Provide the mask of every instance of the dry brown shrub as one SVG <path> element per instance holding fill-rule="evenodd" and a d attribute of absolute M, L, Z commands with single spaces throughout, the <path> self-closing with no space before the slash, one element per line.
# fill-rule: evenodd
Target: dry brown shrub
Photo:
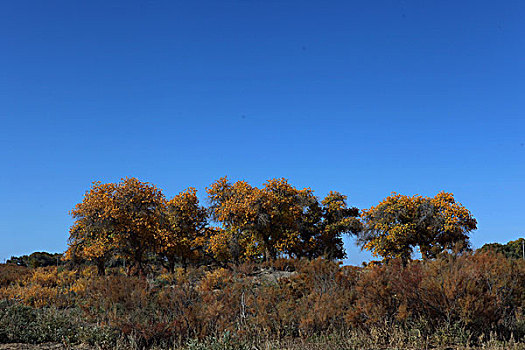
<path fill-rule="evenodd" d="M 426 326 L 425 332 L 429 333 L 441 327 L 451 327 L 458 325 L 475 334 L 495 332 L 509 335 L 512 329 L 516 328 L 523 316 L 525 271 L 523 262 L 510 260 L 504 257 L 488 253 L 481 254 L 466 254 L 458 257 L 449 255 L 430 261 L 415 261 L 404 266 L 400 261 L 392 261 L 381 266 L 372 266 L 364 269 L 356 287 L 357 300 L 355 309 L 350 310 L 346 316 L 348 322 L 354 325 L 375 326 L 398 323 L 403 326 L 423 321 Z"/>
<path fill-rule="evenodd" d="M 32 272 L 29 268 L 12 264 L 0 264 L 0 287 L 6 287 L 13 284 L 18 284 L 25 279 L 26 275 L 30 274 Z"/>
<path fill-rule="evenodd" d="M 388 337 L 393 329 L 407 337 L 416 332 L 421 339 L 433 339 L 437 333 L 444 343 L 462 333 L 464 339 L 492 334 L 509 339 L 511 331 L 516 338 L 525 334 L 525 262 L 507 259 L 493 254 L 471 254 L 457 257 L 446 255 L 431 261 L 414 261 L 404 265 L 398 261 L 364 267 L 343 266 L 325 259 L 282 261 L 274 265 L 247 263 L 230 269 L 205 267 L 191 267 L 146 278 L 125 276 L 118 269 L 112 270 L 104 277 L 97 276 L 94 268 L 70 270 L 53 267 L 28 270 L 15 267 L 4 273 L 6 282 L 0 289 L 0 299 L 16 300 L 33 307 L 54 306 L 60 308 L 79 306 L 83 311 L 87 321 L 111 327 L 143 347 L 183 344 L 189 339 L 221 338 L 225 332 L 237 338 L 264 341 L 279 339 L 315 337 L 358 330 L 364 332 L 373 331 Z M 21 273 L 17 279 L 14 273 L 19 269 Z M 396 339 L 386 339 L 385 344 Z"/>

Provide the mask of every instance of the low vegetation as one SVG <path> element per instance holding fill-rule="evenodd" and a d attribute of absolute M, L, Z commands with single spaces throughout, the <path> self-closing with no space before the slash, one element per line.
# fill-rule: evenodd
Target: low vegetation
<path fill-rule="evenodd" d="M 107 276 L 98 276 L 95 265 L 73 269 L 53 266 L 33 269 L 8 264 L 0 266 L 1 285 L 0 290 L 0 342 L 40 343 L 49 341 L 70 344 L 84 343 L 103 348 L 163 348 L 216 349 L 261 347 L 265 344 L 294 347 L 324 342 L 336 349 L 367 348 L 427 348 L 431 346 L 478 346 L 489 342 L 519 346 L 525 334 L 525 262 L 489 252 L 459 255 L 446 255 L 427 261 L 412 261 L 404 265 L 402 259 L 361 267 L 344 266 L 321 258 L 313 260 L 280 259 L 260 264 L 248 262 L 226 268 L 197 267 L 177 268 L 172 272 L 160 267 L 146 276 L 127 276 L 123 268 L 109 268 Z"/>
<path fill-rule="evenodd" d="M 77 345 L 105 349 L 412 349 L 483 347 L 489 349 L 523 349 L 525 333 L 525 260 L 516 258 L 516 245 L 486 247 L 476 252 L 470 250 L 468 235 L 478 224 L 472 214 L 448 193 L 442 192 L 434 197 L 391 195 L 374 207 L 364 210 L 346 206 L 347 196 L 332 191 L 320 201 L 309 188 L 296 189 L 285 179 L 269 179 L 261 189 L 242 181 L 232 183 L 226 178 L 219 179 L 207 189 L 209 207 L 200 206 L 195 189 L 189 188 L 169 200 L 154 185 L 127 178 L 115 184 L 95 183 L 71 213 L 75 221 L 70 231 L 69 247 L 64 256 L 41 253 L 10 259 L 8 264 L 0 265 L 0 343 L 40 344 L 51 341 L 69 347 Z M 336 261 L 345 257 L 342 234 L 356 235 L 361 245 L 383 259 L 360 267 L 342 265 Z M 415 248 L 422 253 L 422 260 L 411 260 Z"/>

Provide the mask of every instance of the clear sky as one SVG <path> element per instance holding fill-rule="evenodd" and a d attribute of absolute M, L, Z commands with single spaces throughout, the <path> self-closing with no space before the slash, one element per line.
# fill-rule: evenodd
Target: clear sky
<path fill-rule="evenodd" d="M 311 187 L 319 197 L 334 189 L 348 195 L 350 205 L 367 208 L 394 192 L 432 196 L 442 190 L 452 192 L 478 219 L 478 230 L 471 235 L 474 248 L 489 242 L 505 242 L 525 235 L 525 1 L 513 1 L 354 1 L 256 0 L 216 1 L 27 1 L 4 1 L 0 6 L 0 260 L 35 251 L 64 252 L 72 219 L 68 213 L 94 181 L 114 182 L 128 175 L 159 185 L 169 197 L 192 185 L 205 201 L 204 188 L 223 175 L 260 185 L 268 178 L 285 177 L 298 187 Z M 348 263 L 357 264 L 369 258 L 347 238 Z"/>

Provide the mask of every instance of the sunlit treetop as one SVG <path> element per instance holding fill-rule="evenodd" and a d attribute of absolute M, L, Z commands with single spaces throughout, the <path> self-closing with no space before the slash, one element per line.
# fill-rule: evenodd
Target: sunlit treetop
<path fill-rule="evenodd" d="M 477 228 L 477 222 L 470 212 L 460 203 L 456 202 L 452 193 L 440 192 L 434 197 L 424 197 L 419 195 L 409 196 L 393 193 L 375 206 L 363 211 L 362 215 L 363 229 L 360 235 L 359 240 L 363 248 L 371 251 L 376 256 L 381 256 L 387 259 L 394 258 L 410 259 L 414 248 L 418 247 L 424 259 L 431 258 L 445 250 L 460 252 L 469 248 L 469 238 L 468 233 Z"/>

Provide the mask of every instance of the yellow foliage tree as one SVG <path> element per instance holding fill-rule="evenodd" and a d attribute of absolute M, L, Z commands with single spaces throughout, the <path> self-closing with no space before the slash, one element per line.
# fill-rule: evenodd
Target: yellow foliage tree
<path fill-rule="evenodd" d="M 110 214 L 116 209 L 116 202 L 112 199 L 117 187 L 114 183 L 103 184 L 100 182 L 94 182 L 90 190 L 87 191 L 82 202 L 77 204 L 74 209 L 70 212 L 75 221 L 69 231 L 68 248 L 65 255 L 67 259 L 75 261 L 84 260 L 92 261 L 96 263 L 99 275 L 105 274 L 105 265 L 107 261 L 115 252 L 117 247 L 117 241 L 115 240 L 114 229 L 116 225 L 116 218 Z"/>
<path fill-rule="evenodd" d="M 204 248 L 207 244 L 207 210 L 199 204 L 196 188 L 189 188 L 174 197 L 167 203 L 166 212 L 167 228 L 161 231 L 159 237 L 160 243 L 159 252 L 166 260 L 169 270 L 173 271 L 176 263 L 178 262 L 185 266 L 189 263 L 194 263 L 203 259 Z"/>
<path fill-rule="evenodd" d="M 386 259 L 399 258 L 406 262 L 410 259 L 414 248 L 418 247 L 424 259 L 432 258 L 444 250 L 460 252 L 469 248 L 469 238 L 468 233 L 476 229 L 477 223 L 470 212 L 458 202 L 456 202 L 452 193 L 440 192 L 435 197 L 407 196 L 393 193 L 376 206 L 362 212 L 363 229 L 360 234 L 359 241 L 363 248 L 371 251 L 376 256 L 381 256 Z"/>
<path fill-rule="evenodd" d="M 69 247 L 67 256 L 71 257 L 77 255 L 90 260 L 95 260 L 99 268 L 99 273 L 103 274 L 105 261 L 111 256 L 119 256 L 130 262 L 129 271 L 135 268 L 135 272 L 140 274 L 144 272 L 144 262 L 147 256 L 155 251 L 157 243 L 157 239 L 163 223 L 162 216 L 165 211 L 165 199 L 161 191 L 153 185 L 140 181 L 135 178 L 124 178 L 118 183 L 103 184 L 99 182 L 95 182 L 90 190 L 86 192 L 83 201 L 75 206 L 71 213 L 75 221 L 70 230 Z"/>
<path fill-rule="evenodd" d="M 224 225 L 223 229 L 215 233 L 222 236 L 213 238 L 215 252 L 224 252 L 226 248 L 218 246 L 220 242 L 228 244 L 233 260 L 260 258 L 265 260 L 274 259 L 282 255 L 313 258 L 321 256 L 331 259 L 339 259 L 345 257 L 341 233 L 355 233 L 359 230 L 358 209 L 346 207 L 346 197 L 336 192 L 331 192 L 321 204 L 309 188 L 297 189 L 284 178 L 267 180 L 261 189 L 254 187 L 242 180 L 231 184 L 227 178 L 220 178 L 208 190 L 213 218 Z"/>
<path fill-rule="evenodd" d="M 348 207 L 346 201 L 348 197 L 336 191 L 332 191 L 322 200 L 323 216 L 321 224 L 321 234 L 318 240 L 321 246 L 318 250 L 322 252 L 322 255 L 330 259 L 344 259 L 346 256 L 343 246 L 342 234 L 350 234 L 355 235 L 359 233 L 362 227 L 359 217 L 359 210 L 355 207 Z"/>
<path fill-rule="evenodd" d="M 261 194 L 260 190 L 250 185 L 244 181 L 238 181 L 232 184 L 228 181 L 227 176 L 219 179 L 206 189 L 211 206 L 210 207 L 212 218 L 217 222 L 222 223 L 223 228 L 217 228 L 211 233 L 209 250 L 217 260 L 224 262 L 227 260 L 237 263 L 244 260 L 252 259 L 260 255 L 261 251 L 261 246 L 259 246 L 253 236 L 253 232 L 248 229 L 250 225 L 256 219 L 256 208 L 252 205 L 257 202 Z"/>

